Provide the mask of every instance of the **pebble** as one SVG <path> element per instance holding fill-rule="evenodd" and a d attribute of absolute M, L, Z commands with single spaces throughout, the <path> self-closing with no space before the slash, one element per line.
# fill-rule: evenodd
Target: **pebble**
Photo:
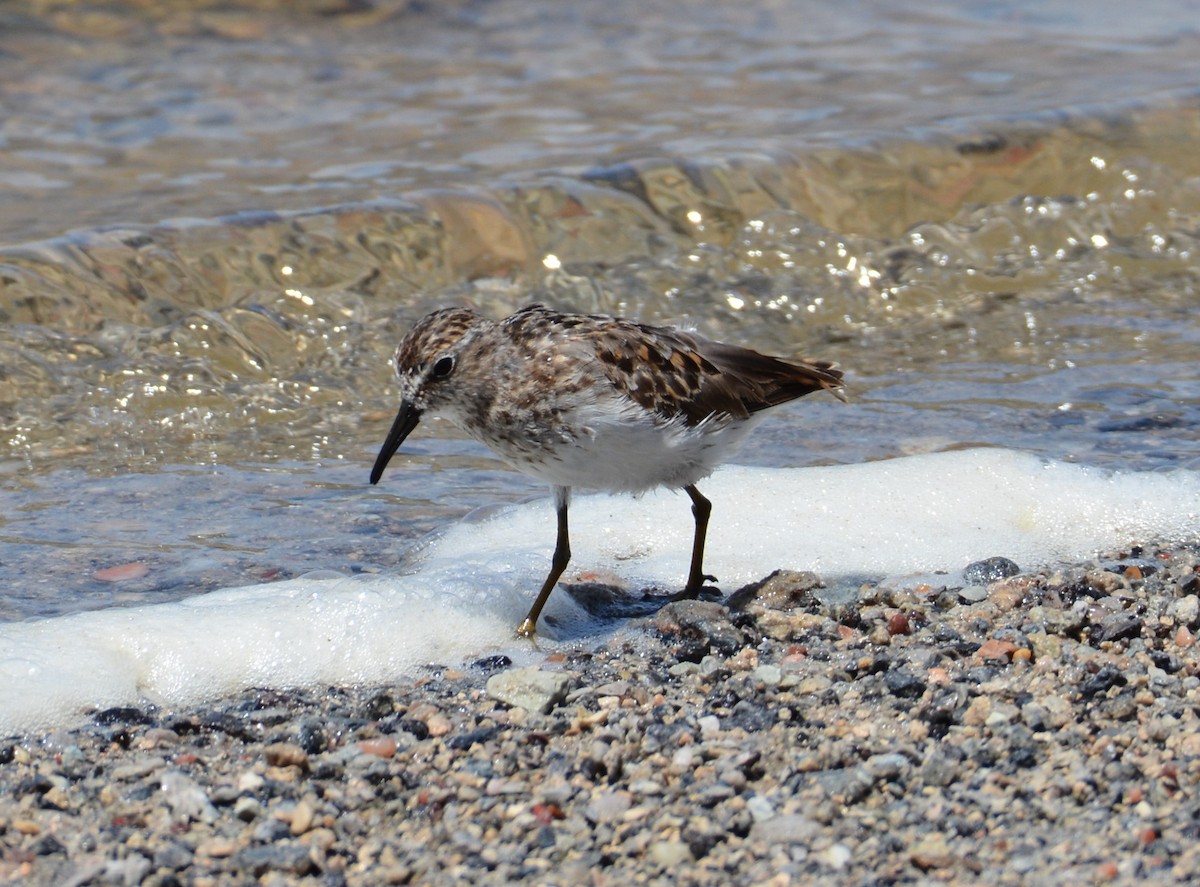
<path fill-rule="evenodd" d="M 510 705 L 541 714 L 547 714 L 566 699 L 572 680 L 572 676 L 561 672 L 546 671 L 536 667 L 508 669 L 489 678 L 486 685 L 487 694 L 492 698 Z"/>
<path fill-rule="evenodd" d="M 739 594 L 738 607 L 682 600 L 603 639 L 574 643 L 525 673 L 544 688 L 540 701 L 513 702 L 492 691 L 496 675 L 522 671 L 500 661 L 488 669 L 450 663 L 396 686 L 284 692 L 256 690 L 200 710 L 112 709 L 84 728 L 0 740 L 0 883 L 59 884 L 519 883 L 617 882 L 642 883 L 929 883 L 1184 883 L 1200 866 L 1200 849 L 1192 835 L 1199 741 L 1200 671 L 1189 651 L 1200 610 L 1192 582 L 1200 562 L 1194 550 L 1147 551 L 1140 577 L 1130 574 L 1127 556 L 978 582 L 984 596 L 868 585 L 846 594 L 804 574 L 777 574 Z"/>
<path fill-rule="evenodd" d="M 149 566 L 141 562 L 132 562 L 97 570 L 92 574 L 92 578 L 98 581 L 113 583 L 141 578 L 149 574 Z"/>
<path fill-rule="evenodd" d="M 263 755 L 268 764 L 274 767 L 293 767 L 308 768 L 308 754 L 299 745 L 289 742 L 277 742 L 266 746 L 263 750 Z"/>

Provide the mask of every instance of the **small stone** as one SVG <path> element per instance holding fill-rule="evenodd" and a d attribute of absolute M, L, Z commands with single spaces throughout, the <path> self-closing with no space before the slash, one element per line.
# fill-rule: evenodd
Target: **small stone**
<path fill-rule="evenodd" d="M 263 750 L 263 754 L 268 764 L 275 767 L 297 767 L 303 770 L 308 770 L 308 754 L 297 744 L 286 742 L 278 742 L 266 746 Z"/>
<path fill-rule="evenodd" d="M 214 837 L 199 844 L 196 849 L 196 855 L 214 858 L 225 858 L 233 855 L 238 849 L 237 843 L 231 839 L 219 837 Z"/>
<path fill-rule="evenodd" d="M 955 859 L 942 835 L 931 835 L 922 839 L 910 852 L 910 858 L 914 865 L 923 871 L 949 867 L 954 863 Z"/>
<path fill-rule="evenodd" d="M 908 764 L 908 759 L 901 753 L 884 753 L 870 756 L 863 764 L 864 769 L 875 781 L 888 781 L 895 780 L 904 770 Z"/>
<path fill-rule="evenodd" d="M 262 846 L 249 846 L 238 853 L 235 862 L 248 871 L 256 878 L 260 878 L 273 870 L 291 875 L 305 875 L 314 867 L 308 847 L 300 843 L 284 842 L 276 842 Z"/>
<path fill-rule="evenodd" d="M 234 814 L 236 818 L 244 822 L 251 822 L 261 814 L 262 810 L 261 804 L 256 798 L 246 796 L 238 798 L 234 805 Z"/>
<path fill-rule="evenodd" d="M 991 638 L 985 641 L 976 652 L 976 656 L 983 660 L 998 660 L 1009 661 L 1018 648 L 1016 644 L 1010 641 Z"/>
<path fill-rule="evenodd" d="M 782 679 L 782 671 L 778 666 L 769 664 L 759 666 L 753 670 L 752 675 L 756 680 L 766 685 L 771 687 L 779 685 Z"/>
<path fill-rule="evenodd" d="M 493 675 L 487 682 L 486 689 L 488 696 L 512 706 L 523 708 L 531 712 L 547 714 L 565 700 L 573 679 L 572 675 L 561 672 L 546 671 L 536 667 L 510 669 Z"/>
<path fill-rule="evenodd" d="M 132 562 L 95 571 L 92 575 L 94 580 L 110 583 L 116 583 L 141 578 L 147 575 L 149 571 L 149 566 L 141 562 Z"/>
<path fill-rule="evenodd" d="M 1027 579 L 1018 577 L 1016 578 L 1000 580 L 987 585 L 987 599 L 1002 612 L 1007 612 L 1021 605 L 1024 601 L 1029 591 L 1029 583 Z"/>
<path fill-rule="evenodd" d="M 487 781 L 485 790 L 487 795 L 491 796 L 506 795 L 519 795 L 528 792 L 528 784 L 523 781 L 498 778 L 493 778 Z"/>
<path fill-rule="evenodd" d="M 425 726 L 430 737 L 439 737 L 444 736 L 451 732 L 452 728 L 452 723 L 442 712 L 435 712 L 429 715 L 425 721 Z"/>
<path fill-rule="evenodd" d="M 908 668 L 898 667 L 889 670 L 884 676 L 884 683 L 890 694 L 899 698 L 918 698 L 925 692 L 926 682 Z"/>
<path fill-rule="evenodd" d="M 389 736 L 381 736 L 370 739 L 363 740 L 358 743 L 358 746 L 361 751 L 367 754 L 382 758 L 390 758 L 395 755 L 397 748 L 397 744 L 395 739 Z"/>
<path fill-rule="evenodd" d="M 585 815 L 592 823 L 602 823 L 614 821 L 632 807 L 632 798 L 629 793 L 622 791 L 601 791 L 594 795 L 585 810 Z"/>
<path fill-rule="evenodd" d="M 243 773 L 239 776 L 237 786 L 239 791 L 243 793 L 250 793 L 259 791 L 264 786 L 265 782 L 264 778 L 260 775 L 252 771 L 248 771 Z"/>
<path fill-rule="evenodd" d="M 1176 624 L 1190 628 L 1196 628 L 1200 622 L 1200 597 L 1192 594 L 1171 601 L 1166 610 L 1166 614 L 1175 620 Z"/>
<path fill-rule="evenodd" d="M 1031 655 L 1038 660 L 1054 660 L 1060 657 L 1062 649 L 1062 640 L 1058 636 L 1042 633 L 1034 633 L 1027 636 L 1031 646 Z"/>
<path fill-rule="evenodd" d="M 192 864 L 194 855 L 190 849 L 174 841 L 167 841 L 154 849 L 153 860 L 154 868 L 164 868 L 172 870 L 183 870 Z"/>
<path fill-rule="evenodd" d="M 978 696 L 971 701 L 963 715 L 962 721 L 965 726 L 981 726 L 986 722 L 992 711 L 993 702 L 991 698 L 986 696 Z"/>
<path fill-rule="evenodd" d="M 41 804 L 43 807 L 56 809 L 62 811 L 69 809 L 71 805 L 69 797 L 64 790 L 57 786 L 53 786 L 41 796 Z"/>
<path fill-rule="evenodd" d="M 118 766 L 112 770 L 110 775 L 113 780 L 120 781 L 129 781 L 142 778 L 154 772 L 164 766 L 164 761 L 156 759 L 138 761 Z"/>
<path fill-rule="evenodd" d="M 315 814 L 314 808 L 304 800 L 300 800 L 296 805 L 291 814 L 290 827 L 290 831 L 293 836 L 298 836 L 307 832 L 312 826 Z"/>
<path fill-rule="evenodd" d="M 681 841 L 661 841 L 650 844 L 647 852 L 651 860 L 665 869 L 673 869 L 677 867 L 694 861 L 694 856 L 689 846 Z"/>
<path fill-rule="evenodd" d="M 776 812 L 774 807 L 765 797 L 757 794 L 747 800 L 746 808 L 755 822 L 765 821 L 775 816 Z"/>
<path fill-rule="evenodd" d="M 218 814 L 203 788 L 184 773 L 177 771 L 170 771 L 163 774 L 160 785 L 163 795 L 173 814 L 182 820 L 213 822 L 218 818 Z"/>
<path fill-rule="evenodd" d="M 631 686 L 628 681 L 614 681 L 599 686 L 593 689 L 597 696 L 607 696 L 622 697 L 626 695 L 630 692 Z"/>
<path fill-rule="evenodd" d="M 851 850 L 847 845 L 840 843 L 835 843 L 829 847 L 826 853 L 826 861 L 829 866 L 835 869 L 841 869 L 848 865 L 853 858 L 853 854 Z"/>
<path fill-rule="evenodd" d="M 968 603 L 978 603 L 987 599 L 988 592 L 985 586 L 981 585 L 967 585 L 958 591 L 958 596 L 961 601 Z"/>
<path fill-rule="evenodd" d="M 960 770 L 960 753 L 940 745 L 932 748 L 920 768 L 920 777 L 927 785 L 941 787 L 948 786 L 957 780 Z"/>
<path fill-rule="evenodd" d="M 822 829 L 821 823 L 815 819 L 801 814 L 783 814 L 764 820 L 755 822 L 751 830 L 750 838 L 770 845 L 781 844 L 808 844 L 818 836 Z"/>
<path fill-rule="evenodd" d="M 1112 595 L 1128 585 L 1123 576 L 1106 570 L 1092 570 L 1087 572 L 1085 580 L 1093 589 L 1106 595 Z"/>

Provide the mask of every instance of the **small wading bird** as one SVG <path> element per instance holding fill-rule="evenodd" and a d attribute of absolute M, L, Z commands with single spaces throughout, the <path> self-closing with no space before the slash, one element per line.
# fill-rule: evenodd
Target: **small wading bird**
<path fill-rule="evenodd" d="M 766 410 L 823 389 L 842 399 L 842 373 L 830 362 L 781 359 L 674 329 L 648 326 L 615 317 L 562 313 L 534 304 L 496 322 L 459 307 L 427 314 L 403 339 L 394 355 L 401 396 L 399 412 L 371 472 L 370 483 L 377 483 L 390 459 L 424 415 L 443 417 L 488 447 L 516 469 L 552 485 L 557 511 L 557 540 L 549 574 L 517 634 L 532 638 L 542 609 L 570 559 L 568 509 L 571 487 L 637 494 L 658 486 L 681 488 L 691 497 L 695 532 L 688 580 L 679 597 L 695 597 L 708 579 L 702 564 L 711 503 L 694 486 L 728 456 Z"/>

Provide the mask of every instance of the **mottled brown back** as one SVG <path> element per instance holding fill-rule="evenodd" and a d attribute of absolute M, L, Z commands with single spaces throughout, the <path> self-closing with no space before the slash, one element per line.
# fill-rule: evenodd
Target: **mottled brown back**
<path fill-rule="evenodd" d="M 692 426 L 715 414 L 741 418 L 824 389 L 841 398 L 842 374 L 833 363 L 822 361 L 790 361 L 768 356 L 747 348 L 714 342 L 693 334 L 600 315 L 564 314 L 533 304 L 504 320 L 514 335 L 539 334 L 553 340 L 577 340 L 590 346 L 607 379 L 620 391 L 640 405 L 669 419 L 680 415 Z"/>

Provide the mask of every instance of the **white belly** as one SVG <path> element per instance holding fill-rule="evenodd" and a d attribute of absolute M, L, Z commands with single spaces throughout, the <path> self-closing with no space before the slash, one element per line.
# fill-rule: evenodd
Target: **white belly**
<path fill-rule="evenodd" d="M 691 428 L 681 421 L 662 422 L 642 410 L 623 409 L 615 411 L 596 411 L 551 446 L 543 447 L 534 452 L 508 447 L 497 441 L 484 441 L 515 468 L 552 485 L 617 492 L 640 493 L 659 486 L 678 488 L 694 483 L 709 474 L 734 452 L 744 437 L 756 423 L 754 419 L 735 421 L 727 419 L 707 421 Z"/>

